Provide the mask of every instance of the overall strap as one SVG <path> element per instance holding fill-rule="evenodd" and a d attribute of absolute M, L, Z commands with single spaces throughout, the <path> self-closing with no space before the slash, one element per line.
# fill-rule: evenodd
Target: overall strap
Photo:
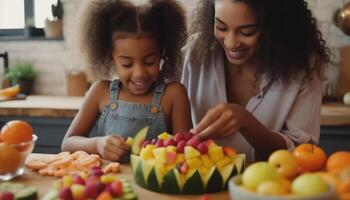
<path fill-rule="evenodd" d="M 120 88 L 119 87 L 119 81 L 120 80 L 116 79 L 112 81 L 111 80 L 110 87 L 110 108 L 112 109 L 116 109 L 118 107 L 117 102 L 118 97 Z"/>
<path fill-rule="evenodd" d="M 164 89 L 166 85 L 164 82 L 161 82 L 157 84 L 156 87 L 153 92 L 152 106 L 153 111 L 151 112 L 155 111 L 156 107 L 159 111 L 161 109 L 160 102 L 164 92 Z"/>

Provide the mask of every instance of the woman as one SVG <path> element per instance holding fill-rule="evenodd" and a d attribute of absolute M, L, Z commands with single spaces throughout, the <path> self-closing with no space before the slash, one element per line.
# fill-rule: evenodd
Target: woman
<path fill-rule="evenodd" d="M 234 146 L 238 152 L 246 153 L 248 160 L 257 159 L 266 159 L 269 154 L 275 150 L 283 148 L 292 149 L 298 144 L 307 142 L 318 143 L 320 133 L 320 112 L 322 93 L 322 74 L 323 68 L 329 61 L 329 51 L 317 27 L 316 21 L 304 0 L 287 1 L 273 0 L 201 0 L 195 14 L 195 19 L 189 32 L 193 34 L 184 50 L 184 62 L 182 78 L 182 82 L 187 88 L 192 108 L 192 118 L 195 125 L 191 132 L 202 138 L 213 137 L 226 145 Z"/>

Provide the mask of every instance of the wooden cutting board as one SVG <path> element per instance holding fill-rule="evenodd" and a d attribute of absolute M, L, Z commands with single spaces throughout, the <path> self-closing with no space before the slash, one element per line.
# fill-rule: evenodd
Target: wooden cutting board
<path fill-rule="evenodd" d="M 350 92 L 350 46 L 345 46 L 340 49 L 340 65 L 338 82 L 336 90 L 336 94 L 338 98 L 343 99 L 343 97 L 346 92 Z"/>

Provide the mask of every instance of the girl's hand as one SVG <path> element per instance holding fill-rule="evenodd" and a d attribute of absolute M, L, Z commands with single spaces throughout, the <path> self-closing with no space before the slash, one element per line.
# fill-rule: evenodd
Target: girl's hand
<path fill-rule="evenodd" d="M 97 142 L 97 148 L 98 152 L 102 157 L 104 159 L 113 161 L 117 161 L 125 154 L 129 151 L 130 147 L 129 145 L 125 143 L 124 139 L 121 136 L 117 135 L 107 135 L 109 136 L 100 137 Z"/>
<path fill-rule="evenodd" d="M 242 126 L 245 116 L 248 113 L 246 109 L 240 105 L 236 104 L 221 103 L 210 109 L 198 124 L 190 131 L 201 138 L 216 137 L 224 137 L 235 134 Z"/>

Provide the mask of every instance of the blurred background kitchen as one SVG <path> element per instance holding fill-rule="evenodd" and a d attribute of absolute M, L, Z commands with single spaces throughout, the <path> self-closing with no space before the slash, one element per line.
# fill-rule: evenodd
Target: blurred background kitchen
<path fill-rule="evenodd" d="M 3 81 L 6 68 L 13 68 L 17 62 L 30 62 L 36 73 L 32 93 L 35 97 L 26 99 L 33 102 L 20 103 L 0 102 L 0 126 L 8 120 L 21 118 L 31 122 L 39 135 L 39 139 L 36 152 L 58 152 L 61 139 L 80 105 L 83 98 L 66 98 L 74 96 L 83 96 L 90 83 L 94 81 L 94 77 L 86 72 L 76 41 L 76 33 L 80 9 L 86 0 L 61 0 L 62 11 L 56 0 L 0 0 L 0 86 L 5 87 L 7 83 Z M 328 66 L 326 73 L 327 79 L 324 84 L 324 101 L 340 101 L 335 105 L 324 105 L 322 109 L 322 124 L 321 143 L 328 151 L 332 151 L 334 145 L 343 149 L 349 149 L 350 119 L 350 107 L 341 103 L 345 92 L 350 91 L 350 37 L 344 33 L 347 29 L 346 23 L 350 24 L 350 19 L 345 18 L 350 15 L 350 9 L 342 9 L 350 1 L 340 0 L 307 0 L 309 6 L 317 19 L 324 38 L 333 53 L 332 64 Z M 186 8 L 189 17 L 197 1 L 197 0 L 180 0 Z M 56 30 L 48 30 L 48 27 L 56 27 L 60 24 L 64 25 Z M 131 0 L 137 4 L 146 0 Z M 52 12 L 52 3 L 55 6 Z"/>
<path fill-rule="evenodd" d="M 84 71 L 84 65 L 75 42 L 76 41 L 75 32 L 77 28 L 78 11 L 85 0 L 62 0 L 64 13 L 63 18 L 63 33 L 62 37 L 56 38 L 48 38 L 44 36 L 38 37 L 33 36 L 29 37 L 11 37 L 10 33 L 6 36 L 3 29 L 23 29 L 26 23 L 32 23 L 37 28 L 44 28 L 46 18 L 52 19 L 51 8 L 51 4 L 55 4 L 58 0 L 0 0 L 0 53 L 8 51 L 8 61 L 10 66 L 17 60 L 29 60 L 33 62 L 34 68 L 38 71 L 38 75 L 35 81 L 33 94 L 67 95 L 67 73 L 73 72 Z M 328 81 L 327 92 L 330 93 L 334 92 L 338 78 L 338 73 L 341 61 L 340 53 L 342 48 L 350 44 L 350 36 L 345 35 L 342 31 L 333 24 L 332 19 L 335 11 L 345 5 L 346 1 L 340 0 L 307 0 L 308 4 L 317 18 L 324 37 L 326 40 L 334 55 L 332 59 L 333 63 L 327 70 Z M 187 9 L 189 16 L 195 5 L 196 0 L 181 0 Z M 4 63 L 0 61 L 0 73 L 4 73 L 3 67 Z M 135 2 L 142 2 L 145 0 L 132 0 Z M 91 80 L 90 75 L 87 79 Z M 3 78 L 0 74 L 0 80 Z"/>

